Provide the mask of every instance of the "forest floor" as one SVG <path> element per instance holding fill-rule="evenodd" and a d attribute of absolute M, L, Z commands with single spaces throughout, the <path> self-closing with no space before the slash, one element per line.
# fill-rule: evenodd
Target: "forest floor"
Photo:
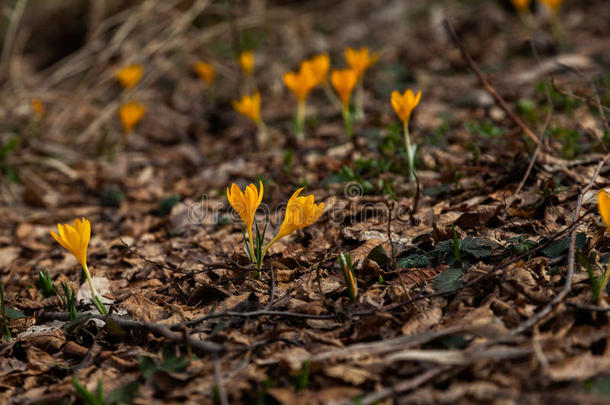
<path fill-rule="evenodd" d="M 232 403 L 281 404 L 376 403 L 608 403 L 610 393 L 610 303 L 604 290 L 597 299 L 593 292 L 608 263 L 610 238 L 597 210 L 597 192 L 609 186 L 610 10 L 605 0 L 565 2 L 560 15 L 562 35 L 538 2 L 534 6 L 529 30 L 507 1 L 406 1 L 394 0 L 213 2 L 195 0 L 132 2 L 129 8 L 106 1 L 107 9 L 88 11 L 85 2 L 49 2 L 37 9 L 23 0 L 2 11 L 7 23 L 0 69 L 0 270 L 5 306 L 1 312 L 0 403 Z M 366 46 L 381 56 L 364 76 L 364 119 L 354 122 L 354 139 L 347 138 L 339 111 L 319 88 L 309 96 L 304 140 L 294 139 L 295 98 L 283 85 L 282 75 L 316 53 L 329 52 L 333 68 L 345 67 L 344 48 Z M 231 209 L 224 191 L 234 182 L 242 187 L 261 181 L 265 187 L 258 222 L 269 220 L 268 235 L 274 234 L 281 222 L 283 205 L 298 187 L 325 207 L 317 222 L 280 240 L 269 250 L 260 273 L 249 267 L 239 219 Z M 76 259 L 54 241 L 49 232 L 82 216 L 92 223 L 87 263 L 111 316 L 100 316 L 86 298 L 92 296 Z M 256 60 L 254 75 L 270 137 L 261 140 L 254 125 L 231 108 L 231 100 L 240 99 L 244 83 L 236 59 L 237 49 L 253 48 Z M 417 145 L 417 182 L 409 180 L 402 129 L 390 103 L 390 92 L 408 88 L 423 92 L 411 122 L 411 138 Z M 76 290 L 78 319 L 71 321 L 56 293 L 46 297 L 37 279 L 46 271 L 57 286 L 63 281 Z M 145 117 L 128 137 L 124 135 L 116 111 L 128 99 L 146 105 Z M 113 77 L 117 69 L 132 62 L 144 65 L 144 77 L 134 89 L 124 91 Z M 191 71 L 194 60 L 211 61 L 217 73 L 213 91 Z M 357 297 L 351 298 L 337 257 L 350 254 L 357 283 Z M 469 68 L 466 54 L 471 58 L 489 87 Z M 456 38 L 449 35 L 445 19 L 455 28 Z"/>

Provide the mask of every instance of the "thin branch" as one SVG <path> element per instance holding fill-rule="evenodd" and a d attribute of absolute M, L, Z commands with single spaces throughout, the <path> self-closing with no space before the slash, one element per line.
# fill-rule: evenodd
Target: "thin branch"
<path fill-rule="evenodd" d="M 368 394 L 361 398 L 358 403 L 365 405 L 375 404 L 387 398 L 413 390 L 428 382 L 442 373 L 450 369 L 452 366 L 440 366 L 431 369 L 409 380 L 401 381 L 393 386 L 385 388 L 370 394 Z M 350 404 L 353 402 L 345 402 L 345 404 Z"/>
<path fill-rule="evenodd" d="M 542 143 L 536 135 L 508 106 L 504 99 L 496 91 L 482 74 L 466 50 L 464 46 L 451 23 L 445 19 L 443 24 L 448 34 L 460 51 L 464 60 L 477 77 L 480 82 L 488 93 L 493 97 L 498 105 L 516 125 L 518 125 L 529 139 L 536 145 Z"/>
<path fill-rule="evenodd" d="M 317 315 L 289 312 L 285 311 L 263 310 L 256 310 L 258 311 L 244 312 L 226 311 L 210 314 L 182 323 L 171 325 L 169 329 L 174 330 L 181 329 L 185 327 L 190 327 L 210 319 L 223 318 L 248 318 L 264 316 L 276 316 L 292 318 L 311 319 L 331 319 L 336 318 L 336 315 L 331 315 L 327 314 Z"/>
<path fill-rule="evenodd" d="M 599 312 L 610 312 L 610 306 L 605 307 L 588 304 L 583 304 L 572 302 L 567 302 L 566 305 L 572 307 L 582 310 L 588 311 Z"/>
<path fill-rule="evenodd" d="M 224 347 L 214 343 L 204 341 L 190 337 L 188 334 L 175 332 L 165 325 L 146 321 L 137 321 L 112 315 L 89 314 L 90 318 L 99 319 L 105 321 L 111 320 L 121 327 L 127 329 L 143 329 L 160 336 L 164 337 L 173 342 L 178 343 L 182 343 L 202 352 L 211 353 L 219 353 L 225 351 Z M 52 320 L 69 321 L 69 312 L 43 312 L 40 316 L 40 320 Z"/>
<path fill-rule="evenodd" d="M 555 308 L 566 297 L 570 290 L 575 267 L 575 255 L 576 227 L 571 231 L 568 258 L 568 267 L 564 285 L 559 293 L 540 311 L 510 331 L 513 334 L 518 334 L 523 332 L 539 322 Z M 584 196 L 594 185 L 597 178 L 603 166 L 610 158 L 610 153 L 599 162 L 595 171 L 586 187 L 583 188 L 577 199 L 576 207 L 574 213 L 572 223 L 577 223 L 582 207 Z"/>
<path fill-rule="evenodd" d="M 214 371 L 216 386 L 218 390 L 218 394 L 220 401 L 220 405 L 229 405 L 228 398 L 222 379 L 221 364 L 220 360 L 217 355 L 217 357 L 214 362 Z"/>

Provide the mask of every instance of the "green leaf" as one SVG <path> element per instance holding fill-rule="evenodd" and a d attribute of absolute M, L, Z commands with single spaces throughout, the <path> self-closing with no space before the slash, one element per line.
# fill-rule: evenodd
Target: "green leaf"
<path fill-rule="evenodd" d="M 380 266 L 384 266 L 392 261 L 391 260 L 391 259 L 386 252 L 382 245 L 378 245 L 373 249 L 368 254 L 367 258 L 375 262 Z"/>
<path fill-rule="evenodd" d="M 490 240 L 481 238 L 475 238 L 468 235 L 466 238 L 460 241 L 460 250 L 469 254 L 477 258 L 482 258 L 490 256 L 492 252 L 498 245 L 498 244 Z"/>
<path fill-rule="evenodd" d="M 114 390 L 107 396 L 105 400 L 107 405 L 127 405 L 131 404 L 139 389 L 139 384 L 137 381 L 133 381 Z"/>
<path fill-rule="evenodd" d="M 309 384 L 310 367 L 310 363 L 309 361 L 305 361 L 303 365 L 302 371 L 296 376 L 296 382 L 295 380 L 297 392 L 303 390 L 307 388 Z"/>
<path fill-rule="evenodd" d="M 465 272 L 463 269 L 457 268 L 449 268 L 437 276 L 434 281 L 434 289 L 438 292 L 444 292 L 452 290 L 459 287 L 463 285 L 462 277 Z"/>
<path fill-rule="evenodd" d="M 568 237 L 553 243 L 545 248 L 541 251 L 544 255 L 550 258 L 555 258 L 561 256 L 569 248 L 570 242 L 570 237 Z M 586 244 L 587 239 L 585 233 L 581 232 L 576 235 L 576 248 L 582 249 Z"/>
<path fill-rule="evenodd" d="M 416 253 L 405 258 L 401 258 L 397 260 L 398 266 L 402 268 L 423 268 L 429 266 L 430 259 L 429 255 Z"/>
<path fill-rule="evenodd" d="M 9 319 L 16 319 L 25 318 L 25 315 L 19 310 L 11 308 L 7 306 L 5 306 L 5 317 Z"/>
<path fill-rule="evenodd" d="M 176 357 L 169 357 L 161 363 L 156 362 L 155 360 L 146 356 L 144 356 L 139 359 L 140 369 L 145 379 L 149 379 L 154 373 L 158 371 L 173 372 L 182 372 L 186 370 L 190 361 L 186 358 Z"/>
<path fill-rule="evenodd" d="M 599 377 L 593 380 L 587 381 L 585 384 L 585 389 L 590 392 L 608 397 L 610 397 L 610 376 L 602 376 L 604 377 Z"/>
<path fill-rule="evenodd" d="M 178 204 L 180 201 L 180 195 L 176 194 L 173 194 L 163 199 L 160 203 L 160 205 L 158 211 L 158 215 L 161 216 L 165 216 L 169 214 L 174 206 Z"/>

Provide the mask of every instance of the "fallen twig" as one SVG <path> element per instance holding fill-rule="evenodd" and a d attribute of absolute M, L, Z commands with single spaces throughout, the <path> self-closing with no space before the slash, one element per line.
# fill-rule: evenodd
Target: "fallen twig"
<path fill-rule="evenodd" d="M 187 333 L 180 333 L 172 331 L 168 326 L 156 323 L 145 321 L 137 321 L 113 315 L 89 314 L 90 318 L 99 319 L 105 321 L 111 320 L 121 327 L 127 329 L 143 329 L 157 335 L 162 336 L 175 343 L 182 343 L 202 352 L 211 353 L 219 353 L 225 350 L 223 346 L 213 343 L 204 341 L 190 337 Z M 43 320 L 52 320 L 69 321 L 69 312 L 43 312 L 39 318 Z"/>
<path fill-rule="evenodd" d="M 477 77 L 480 82 L 488 93 L 493 97 L 498 105 L 516 125 L 518 125 L 529 139 L 536 145 L 540 144 L 541 142 L 534 132 L 510 109 L 505 101 L 490 84 L 480 71 L 463 45 L 451 23 L 445 19 L 443 23 L 446 30 L 452 40 L 459 49 L 464 60 Z"/>

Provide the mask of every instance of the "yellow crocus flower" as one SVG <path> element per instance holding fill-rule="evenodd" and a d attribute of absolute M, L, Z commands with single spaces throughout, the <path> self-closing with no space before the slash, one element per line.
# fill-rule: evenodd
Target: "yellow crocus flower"
<path fill-rule="evenodd" d="M 396 90 L 391 93 L 391 103 L 394 110 L 403 123 L 403 129 L 407 154 L 410 177 L 411 181 L 415 180 L 415 160 L 416 145 L 411 145 L 409 130 L 409 123 L 412 111 L 418 104 L 421 98 L 421 91 L 419 91 L 416 96 L 411 89 L 408 89 L 402 94 Z"/>
<path fill-rule="evenodd" d="M 540 2 L 541 2 L 547 6 L 554 14 L 558 14 L 560 10 L 563 0 L 540 0 Z"/>
<path fill-rule="evenodd" d="M 134 65 L 126 66 L 118 71 L 115 76 L 123 87 L 126 89 L 130 89 L 134 87 L 141 79 L 143 75 L 143 69 L 142 65 Z"/>
<path fill-rule="evenodd" d="M 255 60 L 253 51 L 243 51 L 239 56 L 239 63 L 241 68 L 243 72 L 246 76 L 251 76 L 253 73 Z"/>
<path fill-rule="evenodd" d="M 512 3 L 515 9 L 520 12 L 523 12 L 529 9 L 531 1 L 532 0 L 511 0 Z"/>
<path fill-rule="evenodd" d="M 261 122 L 260 108 L 261 110 L 261 100 L 259 92 L 256 92 L 252 95 L 244 95 L 241 100 L 237 101 L 235 99 L 232 103 L 233 108 L 238 112 L 243 115 L 249 118 L 253 121 L 259 126 Z"/>
<path fill-rule="evenodd" d="M 89 286 L 95 299 L 98 300 L 99 305 L 98 308 L 102 313 L 107 314 L 107 311 L 99 299 L 98 293 L 93 285 L 90 272 L 87 265 L 87 250 L 91 234 L 91 226 L 89 221 L 84 218 L 80 219 L 76 218 L 72 225 L 66 224 L 62 225 L 58 224 L 58 229 L 59 235 L 52 231 L 50 231 L 53 238 L 63 247 L 67 250 L 77 259 L 85 273 Z"/>
<path fill-rule="evenodd" d="M 75 219 L 73 225 L 65 224 L 64 225 L 58 224 L 59 235 L 52 231 L 50 231 L 51 234 L 58 243 L 72 254 L 78 261 L 85 270 L 87 267 L 87 250 L 91 232 L 91 227 L 90 223 L 87 219 L 84 218 L 80 219 Z"/>
<path fill-rule="evenodd" d="M 200 61 L 194 64 L 194 69 L 197 74 L 205 83 L 210 84 L 214 83 L 215 77 L 215 70 L 211 64 L 202 61 Z"/>
<path fill-rule="evenodd" d="M 316 77 L 312 61 L 302 61 L 299 72 L 289 72 L 284 74 L 283 79 L 285 84 L 292 92 L 296 97 L 298 101 L 296 121 L 296 136 L 299 140 L 303 138 L 304 128 L 304 123 L 306 112 L 306 99 L 311 90 L 317 86 L 319 81 Z"/>
<path fill-rule="evenodd" d="M 366 70 L 375 63 L 376 63 L 379 58 L 379 54 L 377 53 L 371 54 L 368 48 L 364 47 L 358 50 L 351 47 L 348 47 L 345 51 L 345 57 L 348 64 L 356 73 L 359 81 L 362 78 Z"/>
<path fill-rule="evenodd" d="M 131 101 L 119 107 L 119 116 L 123 126 L 125 133 L 130 133 L 133 129 L 142 119 L 146 112 L 146 108 L 145 106 L 134 101 Z"/>
<path fill-rule="evenodd" d="M 304 188 L 298 188 L 288 201 L 284 219 L 277 234 L 264 249 L 263 256 L 272 245 L 280 239 L 292 233 L 297 230 L 313 224 L 321 215 L 324 207 L 324 203 L 315 204 L 313 195 L 302 197 L 298 196 Z"/>
<path fill-rule="evenodd" d="M 331 83 L 333 87 L 337 93 L 342 103 L 344 108 L 349 108 L 349 104 L 352 92 L 357 82 L 358 76 L 356 72 L 352 69 L 344 69 L 342 70 L 333 70 L 331 74 Z"/>
<path fill-rule="evenodd" d="M 34 111 L 36 118 L 40 120 L 44 115 L 46 109 L 45 106 L 41 100 L 37 98 L 35 98 L 31 100 L 31 106 L 33 111 Z"/>
<path fill-rule="evenodd" d="M 609 232 L 610 230 L 610 196 L 608 192 L 604 190 L 600 190 L 598 194 L 598 208 L 601 216 Z"/>
<path fill-rule="evenodd" d="M 327 83 L 328 79 L 328 73 L 330 66 L 330 56 L 326 53 L 315 56 L 309 60 L 316 82 L 323 85 Z"/>
<path fill-rule="evenodd" d="M 421 96 L 421 91 L 419 91 L 416 96 L 411 89 L 407 89 L 403 94 L 397 91 L 393 91 L 391 94 L 391 103 L 394 110 L 396 114 L 404 123 L 409 121 L 411 114 L 413 110 L 418 104 L 420 100 Z"/>
<path fill-rule="evenodd" d="M 300 71 L 296 72 L 288 72 L 284 74 L 283 79 L 284 83 L 296 97 L 299 102 L 304 102 L 306 99 L 309 93 L 318 83 L 315 76 L 311 62 L 305 60 L 301 65 Z"/>
<path fill-rule="evenodd" d="M 252 258 L 255 258 L 253 240 L 252 227 L 254 220 L 256 211 L 262 200 L 264 191 L 262 181 L 259 181 L 259 187 L 260 191 L 256 189 L 256 187 L 253 183 L 246 187 L 243 193 L 235 183 L 232 184 L 231 189 L 227 188 L 226 192 L 228 201 L 233 208 L 239 215 L 247 230 Z"/>

